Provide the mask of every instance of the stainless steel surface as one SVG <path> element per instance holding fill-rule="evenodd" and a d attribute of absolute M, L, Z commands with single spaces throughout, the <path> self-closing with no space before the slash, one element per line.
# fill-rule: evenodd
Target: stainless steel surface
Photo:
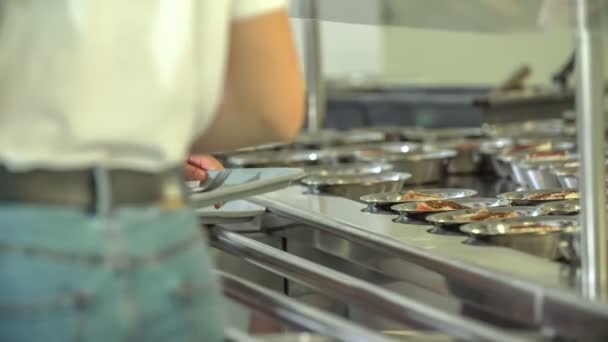
<path fill-rule="evenodd" d="M 561 235 L 562 231 L 578 229 L 578 220 L 569 216 L 539 216 L 537 217 L 526 217 L 492 221 L 470 223 L 462 226 L 460 230 L 464 233 L 468 234 L 481 241 L 500 246 L 512 248 L 527 253 L 552 260 L 560 259 L 561 255 L 560 251 Z M 554 231 L 547 231 L 541 230 L 533 232 L 521 232 L 517 230 L 510 230 L 514 226 L 526 226 L 533 227 L 537 225 L 548 226 L 557 229 Z"/>
<path fill-rule="evenodd" d="M 583 281 L 582 286 L 584 295 L 591 299 L 602 301 L 608 299 L 608 235 L 606 221 L 605 170 L 604 165 L 605 157 L 603 148 L 605 131 L 604 100 L 604 65 L 602 30 L 602 15 L 607 6 L 604 0 L 575 0 L 573 7 L 576 19 L 577 77 L 577 121 L 579 145 L 579 152 L 581 156 L 581 187 L 582 201 L 581 223 L 584 228 L 582 232 L 581 260 Z"/>
<path fill-rule="evenodd" d="M 294 326 L 306 329 L 315 333 L 342 341 L 390 341 L 381 335 L 314 308 L 302 304 L 285 296 L 230 274 L 216 271 L 222 281 L 224 294 L 231 298 L 267 315 L 289 323 Z"/>
<path fill-rule="evenodd" d="M 462 198 L 460 199 L 454 199 L 450 201 L 472 208 L 480 209 L 481 208 L 487 208 L 505 206 L 509 205 L 510 201 L 493 198 Z M 418 202 L 411 202 L 393 206 L 391 209 L 401 215 L 401 221 L 407 221 L 404 217 L 413 215 L 416 217 L 420 217 L 419 215 L 425 216 L 441 213 L 455 211 L 453 210 L 441 210 L 421 211 L 417 210 Z"/>
<path fill-rule="evenodd" d="M 456 156 L 458 152 L 451 150 L 440 150 L 405 153 L 385 153 L 377 151 L 365 150 L 359 152 L 357 155 L 358 160 L 366 162 L 375 162 L 388 163 L 392 165 L 395 171 L 412 173 L 412 177 L 408 183 L 415 184 L 425 184 L 438 182 L 444 178 L 447 172 L 448 161 Z"/>
<path fill-rule="evenodd" d="M 468 209 L 436 214 L 427 217 L 427 221 L 444 228 L 459 230 L 459 227 L 466 224 L 480 221 L 467 220 L 459 219 L 459 216 L 473 214 L 478 212 L 479 208 L 476 209 Z M 499 207 L 491 208 L 487 208 L 489 213 L 515 213 L 519 216 L 539 216 L 539 211 L 537 207 Z M 487 222 L 489 220 L 482 220 L 483 222 Z"/>
<path fill-rule="evenodd" d="M 348 198 L 357 201 L 363 196 L 371 193 L 386 192 L 396 192 L 401 191 L 406 181 L 411 178 L 411 174 L 407 173 L 387 171 L 382 173 L 374 174 L 336 177 L 318 176 L 306 178 L 302 180 L 303 184 L 308 186 L 311 193 L 329 194 Z"/>
<path fill-rule="evenodd" d="M 316 132 L 323 128 L 325 124 L 326 108 L 326 98 L 323 68 L 321 30 L 321 24 L 318 19 L 319 13 L 319 4 L 318 0 L 310 0 L 301 2 L 301 10 L 305 15 L 309 19 L 305 20 L 303 33 L 305 73 L 307 86 L 306 107 L 306 112 L 307 130 L 310 132 Z"/>
<path fill-rule="evenodd" d="M 343 198 L 305 195 L 303 187 L 294 186 L 277 192 L 255 197 L 254 201 L 269 208 L 273 214 L 299 223 L 322 234 L 342 241 L 340 245 L 329 245 L 326 251 L 348 258 L 358 249 L 364 248 L 368 251 L 394 259 L 395 266 L 388 271 L 424 287 L 459 298 L 483 308 L 498 308 L 501 315 L 517 321 L 540 325 L 557 332 L 562 336 L 583 340 L 600 340 L 608 335 L 608 307 L 586 300 L 575 294 L 572 280 L 564 271 L 560 264 L 509 249 L 491 246 L 483 247 L 483 257 L 480 257 L 480 248 L 462 243 L 463 236 L 434 235 L 427 232 L 432 226 L 399 224 L 392 221 L 392 217 L 361 212 L 361 204 Z M 440 284 L 425 277 L 429 273 L 440 280 Z M 361 262 L 371 259 L 365 256 Z"/>
<path fill-rule="evenodd" d="M 564 201 L 551 202 L 540 205 L 538 208 L 544 215 L 575 215 L 579 214 L 581 209 L 580 200 L 566 200 Z"/>
<path fill-rule="evenodd" d="M 574 189 L 554 188 L 552 189 L 528 190 L 508 192 L 506 193 L 500 194 L 496 197 L 503 199 L 509 200 L 513 205 L 524 206 L 532 206 L 539 205 L 544 203 L 564 200 L 568 198 L 566 198 L 551 200 L 542 199 L 540 200 L 528 199 L 524 197 L 537 194 L 545 194 L 558 193 L 564 191 L 578 191 Z"/>
<path fill-rule="evenodd" d="M 262 265 L 268 269 L 318 288 L 322 288 L 325 292 L 352 302 L 357 302 L 371 310 L 382 313 L 395 320 L 410 323 L 414 322 L 422 326 L 432 328 L 450 335 L 467 340 L 500 341 L 523 341 L 528 340 L 480 322 L 447 314 L 441 311 L 412 299 L 400 296 L 366 282 L 264 245 L 240 235 L 215 227 L 211 230 L 213 246 L 241 256 L 254 263 Z"/>

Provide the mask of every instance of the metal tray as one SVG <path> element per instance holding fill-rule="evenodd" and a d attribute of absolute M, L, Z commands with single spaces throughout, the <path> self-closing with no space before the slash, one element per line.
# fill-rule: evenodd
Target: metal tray
<path fill-rule="evenodd" d="M 509 247 L 527 253 L 552 260 L 556 260 L 562 258 L 562 253 L 560 249 L 560 245 L 563 239 L 563 232 L 578 229 L 579 225 L 577 219 L 570 216 L 540 216 L 536 217 L 529 217 L 483 222 L 470 223 L 461 227 L 461 231 L 481 241 L 505 247 Z M 554 231 L 544 231 L 524 233 L 512 233 L 509 226 L 518 225 L 528 225 L 532 226 L 537 224 L 553 226 L 558 229 Z"/>
<path fill-rule="evenodd" d="M 473 209 L 468 209 L 435 214 L 427 217 L 427 220 L 437 226 L 446 229 L 459 231 L 460 226 L 471 223 L 478 222 L 485 222 L 496 221 L 494 220 L 485 220 L 481 221 L 461 220 L 456 218 L 462 215 L 473 214 L 482 208 L 475 208 Z M 519 216 L 517 217 L 526 217 L 539 216 L 541 212 L 538 207 L 486 207 L 490 212 L 507 213 L 516 212 Z"/>
<path fill-rule="evenodd" d="M 195 212 L 199 218 L 199 222 L 203 224 L 220 224 L 239 223 L 250 222 L 265 212 L 266 208 L 256 204 L 243 200 L 236 200 L 238 201 L 229 202 L 218 209 L 212 206 L 196 209 Z"/>
<path fill-rule="evenodd" d="M 412 191 L 442 195 L 441 200 L 448 200 L 471 197 L 472 197 L 478 194 L 475 190 L 465 189 L 411 189 L 398 192 L 389 192 L 377 193 L 363 196 L 359 199 L 368 205 L 370 211 L 374 211 L 379 208 L 383 208 L 387 209 L 397 204 L 412 202 L 422 202 L 422 200 L 402 200 L 400 197 L 408 191 Z"/>
<path fill-rule="evenodd" d="M 303 170 L 295 168 L 252 168 L 250 169 L 232 169 L 232 172 L 224 184 L 219 188 L 215 190 L 207 192 L 192 194 L 190 196 L 191 205 L 196 208 L 207 207 L 220 202 L 226 203 L 233 200 L 245 198 L 281 189 L 302 178 L 305 174 Z M 209 171 L 208 174 L 211 178 L 215 177 L 220 171 Z M 187 182 L 188 187 L 192 186 L 192 182 Z"/>
<path fill-rule="evenodd" d="M 405 182 L 412 177 L 410 173 L 394 172 L 388 171 L 383 173 L 343 176 L 318 176 L 308 177 L 302 180 L 303 184 L 307 185 L 312 194 L 324 193 L 344 197 L 352 200 L 357 201 L 363 196 L 370 193 L 400 191 L 403 187 Z"/>
<path fill-rule="evenodd" d="M 509 192 L 501 194 L 496 197 L 503 199 L 511 201 L 512 205 L 521 206 L 534 206 L 539 205 L 544 203 L 561 201 L 565 199 L 547 200 L 536 200 L 524 199 L 527 195 L 537 194 L 558 192 L 567 191 L 578 191 L 577 189 L 559 188 L 555 188 L 551 189 L 531 190 Z"/>
<path fill-rule="evenodd" d="M 406 217 L 417 219 L 423 219 L 430 215 L 438 214 L 439 213 L 451 212 L 454 210 L 417 211 L 416 209 L 418 202 L 409 202 L 391 207 L 392 210 L 400 214 L 400 216 L 396 221 L 408 222 Z M 510 202 L 506 200 L 493 198 L 462 198 L 450 200 L 456 203 L 475 209 L 506 206 L 510 204 Z"/>
<path fill-rule="evenodd" d="M 436 183 L 440 181 L 446 176 L 449 160 L 456 156 L 457 152 L 452 150 L 426 149 L 423 151 L 416 151 L 409 153 L 398 153 L 382 151 L 362 151 L 357 154 L 357 159 L 364 162 L 374 162 L 387 163 L 392 165 L 394 171 L 405 172 L 411 173 L 412 177 L 407 184 L 421 184 Z"/>

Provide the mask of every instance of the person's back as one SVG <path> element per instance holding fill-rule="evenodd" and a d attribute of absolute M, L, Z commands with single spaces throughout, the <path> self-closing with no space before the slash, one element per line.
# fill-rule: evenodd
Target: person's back
<path fill-rule="evenodd" d="M 221 98 L 229 48 L 231 25 L 236 18 L 247 19 L 250 15 L 277 8 L 281 1 L 242 0 L 238 1 L 188 0 L 144 1 L 104 0 L 7 0 L 0 3 L 0 140 L 0 160 L 11 169 L 29 169 L 42 167 L 67 168 L 95 165 L 134 169 L 159 170 L 181 163 L 192 142 L 211 124 L 212 115 Z M 293 85 L 269 79 L 277 97 L 291 97 Z M 271 61 L 256 58 L 256 51 L 249 50 L 247 59 L 266 67 L 264 72 L 272 73 Z M 235 77 L 251 89 L 262 87 L 263 79 L 248 81 L 246 71 Z M 285 121 L 298 122 L 298 108 L 293 107 L 292 113 L 281 113 Z M 238 112 L 242 120 L 256 116 L 254 112 Z M 253 49 L 267 37 L 258 37 L 259 42 L 245 41 Z M 283 58 L 296 61 L 293 56 L 278 56 L 274 62 Z M 251 126 L 244 125 L 235 129 L 252 130 Z M 278 51 L 260 52 L 272 55 Z M 259 95 L 259 101 L 269 101 Z"/>
<path fill-rule="evenodd" d="M 60 341 L 183 340 L 222 341 L 223 327 L 220 292 L 212 275 L 206 242 L 195 217 L 184 201 L 182 165 L 189 151 L 206 152 L 295 137 L 302 121 L 302 88 L 283 0 L 0 0 L 0 216 L 0 306 L 10 310 L 0 321 L 0 341 Z"/>

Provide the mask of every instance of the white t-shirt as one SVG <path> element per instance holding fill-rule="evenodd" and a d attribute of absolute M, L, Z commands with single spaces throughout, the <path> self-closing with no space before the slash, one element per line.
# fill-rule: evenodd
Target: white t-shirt
<path fill-rule="evenodd" d="M 0 5 L 0 163 L 16 171 L 40 168 L 47 169 L 70 169 L 100 166 L 155 171 L 182 164 L 192 141 L 202 133 L 209 124 L 221 96 L 229 32 L 231 22 L 279 9 L 287 4 L 282 0 L 1 0 Z"/>

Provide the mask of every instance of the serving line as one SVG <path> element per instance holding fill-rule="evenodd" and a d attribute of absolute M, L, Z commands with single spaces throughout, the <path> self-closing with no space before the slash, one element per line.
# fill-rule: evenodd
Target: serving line
<path fill-rule="evenodd" d="M 360 212 L 363 204 L 337 197 L 305 195 L 305 187 L 293 186 L 283 190 L 255 197 L 253 201 L 268 208 L 270 212 L 293 221 L 301 223 L 323 232 L 346 240 L 353 245 L 360 245 L 387 254 L 437 273 L 443 277 L 451 294 L 480 305 L 492 305 L 500 308 L 506 316 L 519 318 L 533 324 L 547 328 L 554 329 L 564 336 L 608 337 L 608 307 L 596 303 L 588 302 L 575 295 L 574 288 L 563 276 L 563 265 L 506 248 L 487 246 L 481 247 L 464 244 L 465 236 L 434 235 L 427 232 L 432 226 L 411 225 L 392 222 L 393 217 Z"/>

